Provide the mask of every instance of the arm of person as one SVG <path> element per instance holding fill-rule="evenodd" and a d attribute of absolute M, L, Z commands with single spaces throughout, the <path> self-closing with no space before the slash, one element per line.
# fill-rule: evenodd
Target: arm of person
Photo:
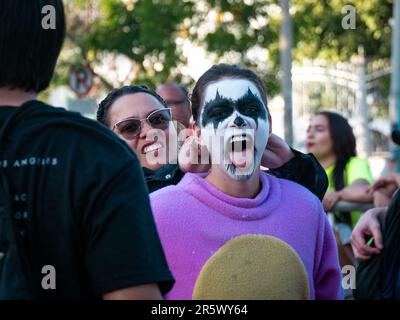
<path fill-rule="evenodd" d="M 162 300 L 162 297 L 159 288 L 156 284 L 147 284 L 145 285 L 141 285 L 123 289 L 103 294 L 103 300 Z"/>
<path fill-rule="evenodd" d="M 387 192 L 384 190 L 379 189 L 379 190 L 374 191 L 372 195 L 374 207 L 378 208 L 382 207 L 386 207 L 388 206 L 390 202 L 391 196 L 389 196 Z"/>
<path fill-rule="evenodd" d="M 383 243 L 381 229 L 382 222 L 384 221 L 387 210 L 387 206 L 382 208 L 374 208 L 369 210 L 364 213 L 356 225 L 352 233 L 351 238 L 351 243 L 353 250 L 355 258 L 361 260 L 369 260 L 372 256 L 380 253 L 383 247 Z M 374 238 L 375 247 L 372 247 L 367 244 L 368 238 L 370 238 L 372 235 Z"/>
<path fill-rule="evenodd" d="M 369 203 L 373 201 L 373 197 L 369 192 L 368 194 L 369 183 L 367 180 L 363 179 L 359 179 L 359 180 L 354 181 L 350 186 L 346 187 L 338 192 L 339 198 L 339 200 L 349 201 L 352 202 Z"/>
<path fill-rule="evenodd" d="M 397 173 L 384 177 L 379 178 L 373 185 L 368 188 L 367 193 L 372 194 L 374 206 L 377 207 L 383 207 L 388 206 L 391 198 L 400 185 L 400 175 Z"/>
<path fill-rule="evenodd" d="M 377 190 L 384 189 L 392 194 L 399 188 L 400 188 L 400 174 L 398 173 L 394 173 L 384 177 L 381 177 L 374 182 L 370 187 L 368 191 L 373 192 Z"/>
<path fill-rule="evenodd" d="M 339 200 L 342 200 L 354 202 L 368 203 L 373 201 L 372 195 L 367 192 L 369 186 L 373 181 L 372 175 L 370 170 L 369 165 L 367 160 L 362 158 L 354 157 L 347 164 L 345 169 L 346 187 L 339 191 Z"/>
<path fill-rule="evenodd" d="M 365 203 L 369 203 L 373 201 L 373 195 L 367 191 L 369 187 L 368 182 L 360 180 L 355 182 L 354 184 L 339 191 L 327 191 L 323 199 L 323 204 L 325 212 L 330 212 L 334 209 L 336 205 L 340 200 L 354 202 Z"/>

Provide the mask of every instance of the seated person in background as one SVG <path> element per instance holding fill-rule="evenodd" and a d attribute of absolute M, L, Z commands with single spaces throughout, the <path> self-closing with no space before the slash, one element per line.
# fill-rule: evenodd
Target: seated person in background
<path fill-rule="evenodd" d="M 333 212 L 335 215 L 335 231 L 339 246 L 341 264 L 344 265 L 354 264 L 354 259 L 350 244 L 350 238 L 352 229 L 362 214 L 359 212 L 342 212 L 335 210 L 335 206 L 339 200 L 345 200 L 355 202 L 372 202 L 372 195 L 366 192 L 370 183 L 372 182 L 372 177 L 367 160 L 356 157 L 356 143 L 352 128 L 344 117 L 336 113 L 323 111 L 316 114 L 312 117 L 308 128 L 306 142 L 307 151 L 313 153 L 325 169 L 329 181 L 328 190 L 323 200 L 324 208 L 326 212 Z"/>
<path fill-rule="evenodd" d="M 356 156 L 356 141 L 352 129 L 345 118 L 336 113 L 323 111 L 314 115 L 307 130 L 307 136 L 306 143 L 307 151 L 313 154 L 318 160 L 324 168 L 327 174 L 329 183 L 327 192 L 323 200 L 324 208 L 327 212 L 332 211 L 339 200 L 344 200 L 356 202 L 372 202 L 372 197 L 365 192 L 372 181 L 372 177 L 367 160 Z M 357 213 L 352 213 L 348 218 L 349 225 L 355 225 L 360 215 Z"/>
<path fill-rule="evenodd" d="M 166 299 L 233 299 L 237 298 L 252 299 L 338 299 L 342 297 L 341 278 L 336 244 L 326 215 L 318 198 L 301 186 L 293 182 L 275 177 L 260 170 L 260 163 L 271 132 L 271 119 L 267 105 L 265 88 L 260 78 L 250 70 L 230 65 L 220 64 L 213 67 L 200 77 L 193 91 L 192 103 L 196 134 L 211 154 L 211 170 L 205 174 L 187 173 L 177 185 L 164 188 L 150 195 L 154 215 L 167 260 L 176 279 L 176 285 Z"/>

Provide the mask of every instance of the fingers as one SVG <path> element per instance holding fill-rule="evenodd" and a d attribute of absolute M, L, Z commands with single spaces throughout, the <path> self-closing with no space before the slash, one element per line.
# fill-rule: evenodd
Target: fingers
<path fill-rule="evenodd" d="M 355 244 L 351 243 L 352 249 L 353 249 L 354 257 L 358 260 L 365 261 L 370 259 L 371 257 L 372 256 L 362 254 L 359 250 L 359 246 L 358 248 Z"/>
<path fill-rule="evenodd" d="M 397 187 L 399 188 L 400 186 L 400 174 L 398 173 L 396 173 L 392 176 L 394 176 L 394 182 L 395 182 Z"/>
<path fill-rule="evenodd" d="M 283 142 L 284 143 L 286 142 L 281 138 L 275 134 L 273 133 L 271 133 L 269 137 L 267 145 L 270 144 L 279 143 Z"/>
<path fill-rule="evenodd" d="M 272 134 L 268 141 L 266 148 L 263 153 L 261 161 L 261 165 L 268 168 L 273 169 L 280 167 L 286 163 L 290 160 L 295 156 L 291 149 L 285 141 L 276 135 Z"/>
<path fill-rule="evenodd" d="M 371 195 L 375 192 L 375 190 L 374 186 L 369 186 L 366 190 L 366 194 Z"/>
<path fill-rule="evenodd" d="M 354 255 L 357 260 L 365 261 L 371 259 L 372 255 L 365 255 L 361 254 L 358 250 L 353 247 L 353 251 Z"/>
<path fill-rule="evenodd" d="M 351 244 L 356 258 L 360 260 L 366 260 L 371 258 L 372 256 L 380 253 L 383 247 L 383 244 L 381 231 L 380 224 L 378 219 L 378 215 L 381 209 L 382 208 L 373 208 L 375 209 L 368 210 L 359 221 L 352 233 L 351 238 Z M 366 239 L 372 235 L 374 237 L 375 247 L 371 247 L 366 243 Z"/>
<path fill-rule="evenodd" d="M 352 234 L 351 239 L 351 243 L 355 257 L 360 260 L 366 260 L 370 259 L 373 255 L 379 254 L 381 250 L 378 248 L 369 247 L 366 243 L 365 238 L 366 235 L 367 237 L 367 232 L 359 229 L 355 229 Z"/>
<path fill-rule="evenodd" d="M 379 179 L 372 185 L 368 188 L 367 187 L 367 192 L 370 193 L 372 193 L 376 191 L 376 190 L 385 186 L 387 182 L 386 181 L 384 178 L 380 178 L 382 179 Z"/>
<path fill-rule="evenodd" d="M 197 136 L 189 136 L 184 143 L 179 151 L 178 157 L 178 161 L 181 171 L 186 172 L 205 172 L 209 171 L 210 167 L 209 155 L 206 147 L 202 146 Z M 203 163 L 201 163 L 205 160 L 209 160 Z"/>
<path fill-rule="evenodd" d="M 383 248 L 383 242 L 382 237 L 381 230 L 379 222 L 375 221 L 370 225 L 370 231 L 372 234 L 373 235 L 376 248 L 381 249 Z"/>

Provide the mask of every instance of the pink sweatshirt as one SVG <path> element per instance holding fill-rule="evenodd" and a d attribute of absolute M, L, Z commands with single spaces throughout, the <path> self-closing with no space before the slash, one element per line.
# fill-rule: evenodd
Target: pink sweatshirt
<path fill-rule="evenodd" d="M 341 299 L 343 295 L 341 287 L 341 277 L 336 242 L 320 201 L 309 191 L 296 183 L 261 173 L 262 190 L 254 199 L 232 197 L 225 194 L 209 183 L 199 175 L 187 173 L 178 185 L 166 187 L 155 192 L 150 195 L 152 208 L 163 247 L 171 270 L 176 279 L 176 285 L 165 298 L 170 299 L 191 299 L 195 283 L 201 269 L 208 259 L 222 246 L 228 241 L 237 236 L 249 234 L 257 234 L 273 236 L 285 242 L 295 250 L 301 259 L 308 274 L 311 299 Z"/>

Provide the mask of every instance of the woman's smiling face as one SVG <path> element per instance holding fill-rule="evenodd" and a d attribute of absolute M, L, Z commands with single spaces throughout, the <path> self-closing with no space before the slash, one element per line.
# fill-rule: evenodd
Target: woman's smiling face
<path fill-rule="evenodd" d="M 266 147 L 271 130 L 269 114 L 258 89 L 254 83 L 246 79 L 236 78 L 224 78 L 207 85 L 204 95 L 199 122 L 201 130 L 201 137 L 203 144 L 207 146 L 212 156 L 212 164 L 225 172 L 232 178 L 236 180 L 248 180 L 260 165 L 262 155 Z"/>
<path fill-rule="evenodd" d="M 117 99 L 112 105 L 109 112 L 109 123 L 111 124 L 111 128 L 116 132 L 119 137 L 125 141 L 138 157 L 142 166 L 150 169 L 155 170 L 161 167 L 163 163 L 156 164 L 148 160 L 152 158 L 158 158 L 161 152 L 166 153 L 168 148 L 169 139 L 168 132 L 169 127 L 165 130 L 163 135 L 165 138 L 158 138 L 154 139 L 154 134 L 156 132 L 147 121 L 141 121 L 141 129 L 137 136 L 132 139 L 128 139 L 115 128 L 114 125 L 128 118 L 145 119 L 152 113 L 158 110 L 164 110 L 165 108 L 156 98 L 149 94 L 141 92 L 138 93 L 128 94 Z"/>

